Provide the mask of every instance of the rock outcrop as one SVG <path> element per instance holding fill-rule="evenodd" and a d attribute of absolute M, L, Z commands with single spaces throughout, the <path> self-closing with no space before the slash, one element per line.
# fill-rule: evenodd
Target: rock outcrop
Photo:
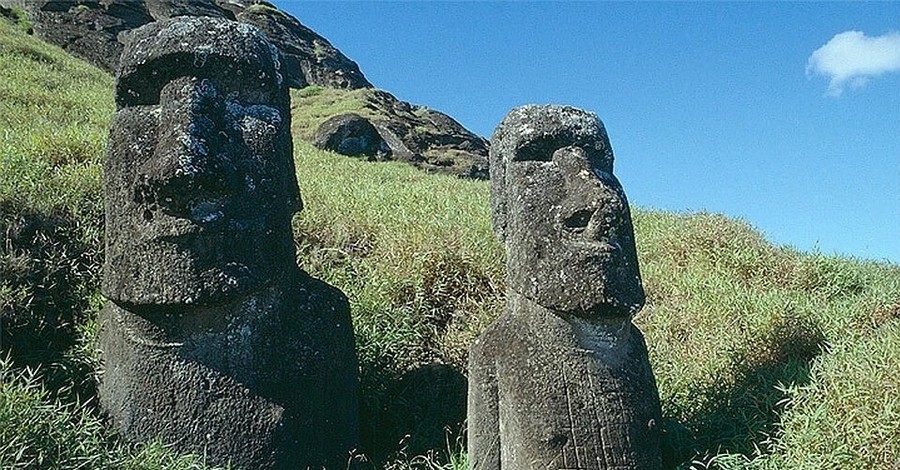
<path fill-rule="evenodd" d="M 0 17 L 4 17 L 8 19 L 14 21 L 18 19 L 11 9 L 5 8 L 4 6 L 0 5 Z"/>
<path fill-rule="evenodd" d="M 144 3 L 126 0 L 94 1 L 65 0 L 4 0 L 0 3 L 23 8 L 33 26 L 34 34 L 48 42 L 59 46 L 74 55 L 112 73 L 115 69 L 122 51 L 122 44 L 119 39 L 120 34 L 153 21 Z"/>
<path fill-rule="evenodd" d="M 465 178 L 488 179 L 488 143 L 485 139 L 470 132 L 448 115 L 423 106 L 418 106 L 399 100 L 389 93 L 377 90 L 372 93 L 370 103 L 384 116 L 374 122 L 387 142 L 396 139 L 404 144 L 394 152 L 395 159 L 409 162 L 427 171 L 450 174 Z"/>
<path fill-rule="evenodd" d="M 281 72 L 288 86 L 297 89 L 314 86 L 343 90 L 371 90 L 364 106 L 377 117 L 363 116 L 375 127 L 390 150 L 379 157 L 408 162 L 427 171 L 443 173 L 469 178 L 488 179 L 488 141 L 470 132 L 446 114 L 399 100 L 387 92 L 374 89 L 355 63 L 330 44 L 326 39 L 300 23 L 297 19 L 262 0 L 0 0 L 0 6 L 22 8 L 34 27 L 34 34 L 114 74 L 129 31 L 143 25 L 179 16 L 214 17 L 238 21 L 258 27 L 281 53 Z M 314 142 L 314 132 L 301 137 Z"/>
<path fill-rule="evenodd" d="M 224 18 L 254 25 L 266 34 L 269 40 L 279 48 L 285 63 L 282 71 L 290 87 L 299 88 L 311 85 L 350 89 L 371 87 L 356 64 L 335 48 L 325 39 L 267 2 L 257 1 L 217 0 L 0 0 L 0 5 L 24 8 L 34 26 L 34 33 L 39 37 L 114 74 L 123 46 L 122 33 L 149 23 L 179 16 L 196 16 Z"/>
<path fill-rule="evenodd" d="M 264 32 L 281 52 L 288 84 L 291 88 L 301 88 L 311 84 L 341 89 L 355 89 L 372 87 L 360 70 L 357 64 L 348 58 L 335 48 L 324 38 L 302 24 L 295 18 L 267 4 L 259 3 L 235 12 L 235 17 L 238 21 L 254 25 Z"/>
<path fill-rule="evenodd" d="M 380 160 L 390 159 L 391 149 L 370 121 L 356 114 L 349 113 L 335 116 L 320 125 L 318 129 L 313 143 L 319 148 L 350 156 L 362 156 Z"/>
<path fill-rule="evenodd" d="M 376 159 L 402 161 L 427 171 L 467 178 L 488 179 L 488 143 L 485 139 L 470 132 L 447 115 L 423 106 L 416 106 L 400 100 L 384 90 L 366 89 L 349 91 L 325 89 L 318 89 L 311 93 L 303 92 L 295 93 L 292 102 L 296 124 L 295 135 L 313 142 L 321 142 L 320 136 L 330 134 L 332 130 L 334 115 L 327 110 L 309 114 L 303 108 L 315 110 L 325 108 L 334 109 L 337 115 L 344 114 L 341 109 L 354 109 L 357 114 L 372 124 L 391 151 Z"/>

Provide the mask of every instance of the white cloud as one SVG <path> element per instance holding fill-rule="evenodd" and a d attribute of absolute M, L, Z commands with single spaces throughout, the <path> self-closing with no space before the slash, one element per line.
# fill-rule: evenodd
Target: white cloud
<path fill-rule="evenodd" d="M 847 85 L 853 88 L 858 88 L 866 85 L 872 77 L 891 72 L 900 72 L 900 33 L 894 32 L 874 37 L 868 37 L 863 32 L 851 30 L 837 34 L 824 45 L 812 53 L 808 60 L 807 74 L 819 74 L 830 78 L 828 95 L 839 96 Z"/>

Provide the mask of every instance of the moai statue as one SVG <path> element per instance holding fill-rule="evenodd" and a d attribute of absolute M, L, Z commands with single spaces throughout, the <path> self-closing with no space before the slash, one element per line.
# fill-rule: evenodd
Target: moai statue
<path fill-rule="evenodd" d="M 472 470 L 591 470 L 660 469 L 660 403 L 642 335 L 630 320 L 646 300 L 639 273 L 630 211 L 623 190 L 613 173 L 613 154 L 603 124 L 594 114 L 563 106 L 525 106 L 512 110 L 497 128 L 491 142 L 491 200 L 494 230 L 507 246 L 507 309 L 472 345 L 469 362 L 468 453 Z"/>
<path fill-rule="evenodd" d="M 125 438 L 134 442 L 158 438 L 180 451 L 205 455 L 209 463 L 249 469 L 345 468 L 358 439 L 358 371 L 347 299 L 339 290 L 313 278 L 297 267 L 290 223 L 301 205 L 293 162 L 288 91 L 279 72 L 278 52 L 255 27 L 220 19 L 179 17 L 147 25 L 130 33 L 122 58 L 116 89 L 117 110 L 111 124 L 105 171 L 106 205 L 106 254 L 102 290 L 110 301 L 102 311 L 99 344 L 105 364 L 100 390 L 100 403 Z"/>

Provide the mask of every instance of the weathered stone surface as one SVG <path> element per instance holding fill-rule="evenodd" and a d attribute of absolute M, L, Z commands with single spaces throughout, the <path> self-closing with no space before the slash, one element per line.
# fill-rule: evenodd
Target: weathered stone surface
<path fill-rule="evenodd" d="M 321 149 L 333 151 L 347 156 L 365 156 L 375 160 L 387 159 L 390 155 L 391 149 L 373 125 L 366 119 L 356 114 L 349 113 L 335 116 L 324 122 L 317 130 L 314 145 Z"/>
<path fill-rule="evenodd" d="M 252 292 L 293 267 L 294 249 L 290 228 L 290 216 L 300 208 L 291 149 L 289 98 L 277 70 L 277 52 L 254 27 L 232 22 L 197 19 L 153 23 L 133 33 L 116 86 L 117 113 L 112 121 L 106 170 L 107 222 L 104 292 L 116 302 L 141 305 L 202 304 L 225 293 L 232 295 Z"/>
<path fill-rule="evenodd" d="M 491 145 L 491 200 L 495 230 L 507 247 L 507 310 L 475 341 L 470 352 L 468 417 L 469 455 L 472 469 L 652 469 L 660 467 L 660 404 L 643 337 L 630 320 L 644 303 L 628 204 L 618 180 L 613 176 L 613 154 L 603 125 L 595 115 L 574 108 L 558 106 L 529 106 L 513 109 L 496 130 Z"/>
<path fill-rule="evenodd" d="M 492 179 L 491 203 L 495 230 L 508 246 L 507 274 L 512 288 L 549 309 L 586 315 L 625 317 L 639 310 L 645 299 L 639 276 L 632 224 L 625 194 L 613 173 L 613 153 L 602 123 L 593 115 L 568 107 L 545 108 L 532 106 L 517 108 L 510 112 L 492 138 L 491 163 L 498 176 Z"/>
<path fill-rule="evenodd" d="M 181 451 L 206 455 L 209 463 L 222 466 L 227 462 L 240 469 L 346 468 L 352 451 L 358 447 L 357 389 L 357 371 L 348 302 L 342 292 L 295 269 L 282 280 L 251 296 L 237 298 L 233 303 L 196 307 L 177 306 L 157 314 L 144 314 L 110 302 L 101 314 L 102 326 L 99 341 L 105 366 L 100 392 L 101 404 L 122 436 L 131 442 L 143 442 L 157 438 Z"/>
<path fill-rule="evenodd" d="M 152 22 L 180 16 L 197 16 L 230 19 L 254 25 L 263 31 L 281 52 L 283 62 L 282 72 L 289 86 L 299 88 L 312 84 L 336 88 L 359 88 L 372 86 L 365 78 L 356 63 L 349 59 L 322 37 L 304 26 L 293 17 L 282 12 L 271 4 L 263 1 L 214 0 L 0 0 L 1 5 L 22 7 L 28 13 L 29 19 L 35 26 L 35 35 L 110 72 L 115 72 L 123 46 L 123 40 L 119 34 Z"/>
<path fill-rule="evenodd" d="M 114 70 L 123 46 L 117 39 L 120 33 L 143 25 L 153 20 L 144 3 L 127 0 L 88 1 L 80 0 L 1 0 L 4 4 L 23 8 L 33 26 L 34 34 L 47 42 L 60 46 L 72 54 L 108 71 Z"/>
<path fill-rule="evenodd" d="M 408 135 L 409 146 L 418 150 L 423 157 L 423 167 L 427 170 L 450 173 L 462 177 L 476 179 L 488 179 L 488 142 L 483 138 L 470 132 L 448 115 L 426 107 L 416 107 L 416 114 L 421 121 L 413 124 Z"/>
<path fill-rule="evenodd" d="M 2 17 L 9 20 L 17 20 L 16 16 L 11 9 L 5 8 L 4 6 L 0 5 L 0 17 Z"/>
<path fill-rule="evenodd" d="M 146 6 L 150 14 L 156 22 L 180 16 L 205 16 L 235 20 L 235 14 L 230 10 L 220 7 L 215 0 L 145 0 Z"/>
<path fill-rule="evenodd" d="M 418 154 L 409 149 L 403 139 L 395 133 L 389 126 L 389 121 L 376 121 L 373 124 L 391 151 L 391 158 L 397 160 L 408 162 L 414 164 L 421 162 L 425 158 Z"/>
<path fill-rule="evenodd" d="M 301 207 L 293 163 L 288 90 L 279 72 L 277 51 L 255 27 L 223 19 L 181 17 L 153 23 L 130 33 L 116 87 L 117 111 L 112 121 L 105 170 L 106 200 L 106 257 L 102 289 L 110 301 L 102 312 L 99 342 L 105 366 L 99 401 L 123 436 L 136 442 L 158 437 L 177 449 L 206 455 L 211 464 L 222 465 L 229 461 L 240 468 L 342 468 L 358 442 L 357 367 L 347 299 L 337 289 L 309 277 L 296 266 L 289 219 Z"/>
<path fill-rule="evenodd" d="M 409 152 L 406 156 L 402 149 L 396 149 L 392 146 L 396 160 L 406 161 L 426 171 L 451 174 L 456 176 L 487 179 L 488 144 L 485 139 L 470 132 L 447 115 L 423 106 L 418 106 L 399 100 L 389 93 L 375 89 L 366 103 L 379 115 L 376 126 L 387 131 L 381 131 L 382 136 L 390 135 L 395 136 Z"/>
<path fill-rule="evenodd" d="M 284 61 L 284 69 L 289 85 L 294 88 L 301 88 L 308 85 L 318 85 L 334 88 L 352 89 L 373 87 L 359 69 L 358 65 L 335 48 L 323 37 L 303 25 L 295 18 L 280 11 L 269 4 L 263 3 L 249 6 L 236 14 L 236 20 L 256 26 L 263 31 L 280 50 Z"/>
<path fill-rule="evenodd" d="M 373 89 L 353 92 L 353 99 L 363 102 L 358 106 L 366 112 L 366 117 L 376 128 L 391 151 L 390 159 L 409 163 L 426 171 L 470 178 L 486 179 L 488 175 L 488 144 L 485 139 L 468 131 L 457 122 L 445 114 L 420 106 L 416 106 L 398 99 L 391 94 L 382 90 Z"/>

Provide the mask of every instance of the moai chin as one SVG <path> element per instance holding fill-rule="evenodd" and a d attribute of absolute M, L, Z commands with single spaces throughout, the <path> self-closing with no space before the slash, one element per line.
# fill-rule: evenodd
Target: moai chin
<path fill-rule="evenodd" d="M 310 277 L 296 266 L 290 220 L 301 207 L 293 162 L 288 90 L 279 73 L 279 54 L 257 28 L 223 19 L 180 17 L 147 25 L 130 33 L 121 61 L 116 88 L 116 113 L 112 120 L 105 169 L 106 207 L 106 254 L 102 290 L 109 301 L 101 313 L 100 347 L 105 368 L 100 387 L 100 403 L 125 439 L 138 442 L 157 438 L 179 450 L 206 456 L 208 463 L 255 469 L 345 468 L 358 442 L 357 362 L 347 299 L 338 289 Z"/>
<path fill-rule="evenodd" d="M 613 154 L 604 126 L 594 114 L 564 106 L 526 106 L 513 109 L 497 128 L 491 142 L 491 200 L 494 230 L 507 246 L 507 309 L 472 345 L 469 362 L 468 455 L 472 470 L 591 470 L 660 469 L 660 404 L 643 337 L 630 319 L 645 304 L 629 208 L 623 189 L 613 174 Z"/>

